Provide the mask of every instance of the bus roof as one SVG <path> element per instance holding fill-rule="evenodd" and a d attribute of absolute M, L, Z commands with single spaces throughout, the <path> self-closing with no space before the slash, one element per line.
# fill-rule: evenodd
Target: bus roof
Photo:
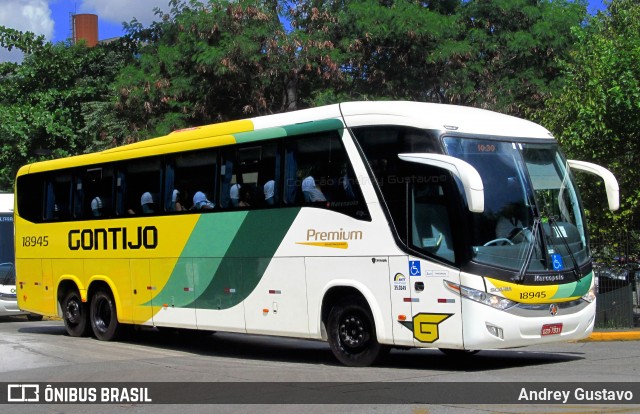
<path fill-rule="evenodd" d="M 196 127 L 175 131 L 167 135 L 94 153 L 34 163 L 21 168 L 18 175 L 121 160 L 203 148 L 220 146 L 243 142 L 282 137 L 317 131 L 343 128 L 343 118 L 348 126 L 373 125 L 404 125 L 427 129 L 497 136 L 546 139 L 552 139 L 550 132 L 538 124 L 518 118 L 486 110 L 461 106 L 403 101 L 373 101 L 371 102 L 349 102 L 290 112 Z"/>

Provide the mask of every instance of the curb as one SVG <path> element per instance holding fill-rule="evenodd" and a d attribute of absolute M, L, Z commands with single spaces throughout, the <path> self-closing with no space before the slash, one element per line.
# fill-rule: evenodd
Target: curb
<path fill-rule="evenodd" d="M 593 332 L 589 337 L 579 341 L 579 342 L 600 341 L 635 341 L 640 340 L 640 331 L 613 331 L 611 332 Z"/>

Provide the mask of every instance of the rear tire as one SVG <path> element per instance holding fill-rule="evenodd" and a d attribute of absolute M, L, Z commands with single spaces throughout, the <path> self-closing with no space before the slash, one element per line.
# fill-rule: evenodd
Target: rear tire
<path fill-rule="evenodd" d="M 328 339 L 332 352 L 341 363 L 347 366 L 362 367 L 371 365 L 388 352 L 389 348 L 377 342 L 374 320 L 368 307 L 359 297 L 350 296 L 343 299 L 332 307 L 328 319 Z"/>
<path fill-rule="evenodd" d="M 103 289 L 98 289 L 91 299 L 90 312 L 91 327 L 96 338 L 103 341 L 110 341 L 117 338 L 121 330 L 121 325 L 117 319 L 117 313 L 114 299 L 110 291 Z"/>
<path fill-rule="evenodd" d="M 87 336 L 89 333 L 88 315 L 89 311 L 87 304 L 82 302 L 80 295 L 76 290 L 72 290 L 67 293 L 62 302 L 62 309 L 64 324 L 67 332 L 69 336 L 76 337 Z"/>

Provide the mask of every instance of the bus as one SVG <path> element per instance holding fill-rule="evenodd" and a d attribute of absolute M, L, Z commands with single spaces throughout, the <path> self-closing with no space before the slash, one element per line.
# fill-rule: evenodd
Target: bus
<path fill-rule="evenodd" d="M 14 259 L 14 222 L 13 218 L 14 204 L 14 193 L 0 193 L 0 317 L 20 315 L 25 315 L 30 320 L 41 320 L 42 316 L 33 314 L 23 311 L 18 307 L 16 291 L 16 281 Z"/>
<path fill-rule="evenodd" d="M 448 355 L 580 339 L 592 333 L 595 313 L 594 278 L 586 222 L 572 169 L 601 176 L 610 209 L 618 209 L 618 186 L 614 175 L 596 164 L 565 159 L 550 131 L 530 121 L 470 107 L 411 102 L 349 102 L 186 129 L 163 136 L 98 152 L 22 166 L 16 177 L 16 246 L 19 307 L 42 315 L 62 317 L 69 336 L 93 335 L 100 340 L 115 340 L 127 325 L 268 335 L 326 341 L 338 361 L 351 367 L 372 365 L 392 347 L 438 348 Z"/>
<path fill-rule="evenodd" d="M 14 197 L 12 193 L 0 193 L 0 316 L 7 316 L 25 314 L 18 307 L 17 303 L 15 281 L 14 252 L 14 234 L 13 219 Z"/>

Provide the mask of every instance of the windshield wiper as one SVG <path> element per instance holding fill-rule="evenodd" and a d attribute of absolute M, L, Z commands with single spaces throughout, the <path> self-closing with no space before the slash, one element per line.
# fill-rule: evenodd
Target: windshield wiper
<path fill-rule="evenodd" d="M 558 238 L 562 239 L 564 247 L 565 247 L 572 262 L 573 266 L 573 272 L 575 280 L 578 281 L 580 278 L 579 270 L 577 261 L 562 231 L 557 223 L 555 216 L 549 216 L 548 220 L 552 227 L 555 233 Z"/>
<path fill-rule="evenodd" d="M 532 234 L 532 239 L 526 255 L 525 260 L 518 274 L 514 279 L 517 282 L 523 282 L 525 274 L 531 262 L 532 256 L 538 242 L 538 233 L 540 228 L 541 220 L 540 216 L 535 216 L 531 232 Z"/>

